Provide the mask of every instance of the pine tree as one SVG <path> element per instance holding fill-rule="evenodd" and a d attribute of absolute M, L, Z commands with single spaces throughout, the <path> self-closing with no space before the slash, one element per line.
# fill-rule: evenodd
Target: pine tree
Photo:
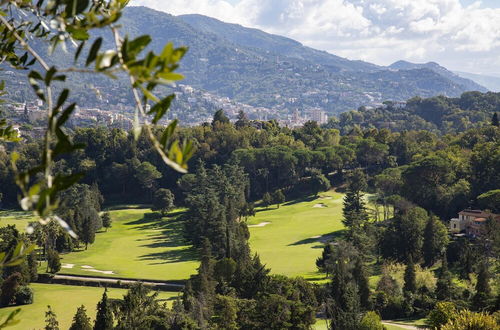
<path fill-rule="evenodd" d="M 495 112 L 492 117 L 492 125 L 498 127 L 500 126 L 499 121 L 498 114 Z"/>
<path fill-rule="evenodd" d="M 87 316 L 86 311 L 84 305 L 79 306 L 73 320 L 72 324 L 69 330 L 92 330 L 91 321 L 89 317 Z"/>
<path fill-rule="evenodd" d="M 52 310 L 50 305 L 48 305 L 48 310 L 45 314 L 46 318 L 46 323 L 45 330 L 59 330 L 59 324 L 57 320 L 56 315 Z"/>
<path fill-rule="evenodd" d="M 348 178 L 348 186 L 346 194 L 344 198 L 343 215 L 343 222 L 346 227 L 351 228 L 358 227 L 368 220 L 368 213 L 365 206 L 363 190 L 367 188 L 366 178 L 365 174 L 360 169 L 356 169 Z"/>
<path fill-rule="evenodd" d="M 436 285 L 436 289 L 435 293 L 438 300 L 451 300 L 453 293 L 453 285 L 451 272 L 448 270 L 448 266 L 447 257 L 445 253 L 442 259 L 442 265 L 440 270 L 438 279 Z"/>
<path fill-rule="evenodd" d="M 426 224 L 423 235 L 423 243 L 422 248 L 423 252 L 424 264 L 426 267 L 430 267 L 437 261 L 438 257 L 442 252 L 445 248 L 448 243 L 448 231 L 446 227 L 434 216 L 430 216 Z"/>
<path fill-rule="evenodd" d="M 371 306 L 370 299 L 370 291 L 369 282 L 365 266 L 364 266 L 362 258 L 358 257 L 356 260 L 353 270 L 353 276 L 358 288 L 359 296 L 361 307 L 365 309 L 365 310 L 369 310 Z"/>
<path fill-rule="evenodd" d="M 488 269 L 487 263 L 483 261 L 480 265 L 478 275 L 477 277 L 476 292 L 473 298 L 472 303 L 473 307 L 477 310 L 484 309 L 488 304 L 488 302 L 491 297 L 491 289 L 489 284 L 490 276 Z"/>
<path fill-rule="evenodd" d="M 108 330 L 113 329 L 113 316 L 110 304 L 108 300 L 107 293 L 107 289 L 105 289 L 101 301 L 97 305 L 97 310 L 96 317 L 94 325 L 94 330 Z"/>
<path fill-rule="evenodd" d="M 413 262 L 413 259 L 410 254 L 408 261 L 405 271 L 404 276 L 404 285 L 403 290 L 404 292 L 415 293 L 417 289 L 416 279 L 416 275 L 415 266 Z"/>

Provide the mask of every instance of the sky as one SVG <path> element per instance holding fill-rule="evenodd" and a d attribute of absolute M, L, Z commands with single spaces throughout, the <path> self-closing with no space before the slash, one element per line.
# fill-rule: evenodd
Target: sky
<path fill-rule="evenodd" d="M 351 59 L 365 60 L 380 65 L 388 65 L 398 60 L 404 60 L 420 63 L 434 61 L 452 70 L 491 75 L 500 76 L 500 0 L 305 0 L 132 0 L 132 5 L 142 5 L 175 15 L 196 13 L 213 17 L 223 21 L 261 29 L 267 32 L 289 37 L 298 41 L 305 45 Z"/>

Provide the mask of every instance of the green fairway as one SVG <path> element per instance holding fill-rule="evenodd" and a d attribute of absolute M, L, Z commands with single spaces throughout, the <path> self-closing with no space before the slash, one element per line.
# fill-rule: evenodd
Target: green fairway
<path fill-rule="evenodd" d="M 14 211 L 0 211 L 0 228 L 9 225 L 15 225 L 20 232 L 24 232 L 29 222 L 34 221 L 34 218 L 31 213 L 26 212 Z"/>
<path fill-rule="evenodd" d="M 63 267 L 60 272 L 68 274 L 89 275 L 99 275 L 145 279 L 172 280 L 187 279 L 190 275 L 195 273 L 198 266 L 195 250 L 182 238 L 182 225 L 175 216 L 164 217 L 158 220 L 148 209 L 123 209 L 110 211 L 113 222 L 112 227 L 106 232 L 97 233 L 95 243 L 89 246 L 87 250 L 83 250 L 61 255 Z"/>
<path fill-rule="evenodd" d="M 47 305 L 51 306 L 53 311 L 56 313 L 60 329 L 67 329 L 70 327 L 72 320 L 77 308 L 82 304 L 86 306 L 87 314 L 93 321 L 95 317 L 95 310 L 97 302 L 101 299 L 104 288 L 71 286 L 50 284 L 40 284 L 34 283 L 30 285 L 34 291 L 34 303 L 30 305 L 19 306 L 22 310 L 17 318 L 22 322 L 8 329 L 21 329 L 25 330 L 32 329 L 40 329 L 44 327 L 45 323 L 45 313 L 47 310 Z M 113 298 L 121 298 L 128 290 L 112 288 L 108 290 L 108 297 Z M 179 295 L 177 292 L 160 292 L 159 297 L 161 300 L 170 301 Z M 13 310 L 19 307 L 9 307 L 0 309 L 0 316 L 2 320 Z"/>
<path fill-rule="evenodd" d="M 294 201 L 286 203 L 278 209 L 274 206 L 267 210 L 259 209 L 255 217 L 249 219 L 250 231 L 250 245 L 253 251 L 259 254 L 263 263 L 267 264 L 273 273 L 294 276 L 300 275 L 311 280 L 320 281 L 324 279 L 324 275 L 318 272 L 315 263 L 316 258 L 320 256 L 323 248 L 323 241 L 334 236 L 339 235 L 344 227 L 341 221 L 342 217 L 342 209 L 343 195 L 335 192 L 321 193 L 319 198 L 312 197 L 307 199 Z"/>

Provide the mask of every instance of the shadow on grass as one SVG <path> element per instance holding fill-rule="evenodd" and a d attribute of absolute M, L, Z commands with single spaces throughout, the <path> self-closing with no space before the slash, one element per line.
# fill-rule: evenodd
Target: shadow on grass
<path fill-rule="evenodd" d="M 284 205 L 288 206 L 293 205 L 304 202 L 310 202 L 318 198 L 320 196 L 316 196 L 312 195 L 304 198 L 301 198 L 289 201 L 283 204 Z"/>
<path fill-rule="evenodd" d="M 147 213 L 140 219 L 124 223 L 128 225 L 138 226 L 134 229 L 153 231 L 142 238 L 136 240 L 145 243 L 140 246 L 152 249 L 151 253 L 145 254 L 138 257 L 139 260 L 152 260 L 157 261 L 151 264 L 162 264 L 198 260 L 197 256 L 196 249 L 192 247 L 183 235 L 183 222 L 180 216 L 185 211 L 176 211 L 163 217 L 158 213 Z"/>
<path fill-rule="evenodd" d="M 290 244 L 287 246 L 294 246 L 308 244 L 317 243 L 324 243 L 336 240 L 337 239 L 341 238 L 344 236 L 345 230 L 338 230 L 336 231 L 313 238 L 313 237 L 305 239 Z M 323 248 L 323 244 L 320 245 L 316 245 L 311 248 Z"/>

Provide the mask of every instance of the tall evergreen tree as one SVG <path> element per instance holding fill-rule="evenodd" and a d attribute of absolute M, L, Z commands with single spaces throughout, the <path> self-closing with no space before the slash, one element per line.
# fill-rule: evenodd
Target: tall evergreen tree
<path fill-rule="evenodd" d="M 361 169 L 355 169 L 348 178 L 347 191 L 344 198 L 343 215 L 343 222 L 345 226 L 351 229 L 361 226 L 364 222 L 368 220 L 368 213 L 365 206 L 363 190 L 367 189 L 366 177 Z"/>
<path fill-rule="evenodd" d="M 89 317 L 87 316 L 86 311 L 84 306 L 83 305 L 79 307 L 78 307 L 77 311 L 73 319 L 72 325 L 70 326 L 69 330 L 92 330 L 91 321 Z"/>
<path fill-rule="evenodd" d="M 473 307 L 477 310 L 481 310 L 488 306 L 489 301 L 491 297 L 491 288 L 489 284 L 490 275 L 486 261 L 480 263 L 477 279 L 476 288 L 475 286 L 476 291 L 473 297 L 472 302 Z"/>
<path fill-rule="evenodd" d="M 108 300 L 107 293 L 107 289 L 105 289 L 101 301 L 98 302 L 97 307 L 96 317 L 94 325 L 94 330 L 109 330 L 113 329 L 113 316 L 111 306 Z"/>
<path fill-rule="evenodd" d="M 451 272 L 448 270 L 448 266 L 447 257 L 445 253 L 442 259 L 442 264 L 436 285 L 436 296 L 438 300 L 451 300 L 453 293 L 453 285 Z"/>
<path fill-rule="evenodd" d="M 362 309 L 368 310 L 371 308 L 370 295 L 370 290 L 368 277 L 365 266 L 361 257 L 357 257 L 355 262 L 353 270 L 353 276 L 358 288 L 360 302 Z"/>
<path fill-rule="evenodd" d="M 407 263 L 404 275 L 404 282 L 403 291 L 406 292 L 411 293 L 415 293 L 417 289 L 415 263 L 414 265 L 413 259 L 410 254 L 408 258 L 408 263 Z"/>
<path fill-rule="evenodd" d="M 85 250 L 87 250 L 88 246 L 88 244 L 93 244 L 95 240 L 95 236 L 96 232 L 95 224 L 92 218 L 86 218 L 85 220 L 84 218 L 82 225 L 82 229 L 80 233 L 80 238 L 85 245 Z"/>
<path fill-rule="evenodd" d="M 336 329 L 356 330 L 359 328 L 360 316 L 360 305 L 358 289 L 352 275 L 352 251 L 344 250 L 344 246 L 339 246 L 335 254 L 332 273 L 332 280 L 330 284 L 330 291 L 331 299 L 327 305 L 327 310 L 329 315 L 331 328 Z"/>
<path fill-rule="evenodd" d="M 56 314 L 53 312 L 50 305 L 47 306 L 48 309 L 46 313 L 45 312 L 46 321 L 45 330 L 59 330 L 59 323 L 58 323 Z"/>
<path fill-rule="evenodd" d="M 430 216 L 426 224 L 423 235 L 423 243 L 422 248 L 423 252 L 424 264 L 426 267 L 430 267 L 437 261 L 439 256 L 442 254 L 448 243 L 448 231 L 446 227 L 440 221 L 440 220 L 433 216 Z"/>

